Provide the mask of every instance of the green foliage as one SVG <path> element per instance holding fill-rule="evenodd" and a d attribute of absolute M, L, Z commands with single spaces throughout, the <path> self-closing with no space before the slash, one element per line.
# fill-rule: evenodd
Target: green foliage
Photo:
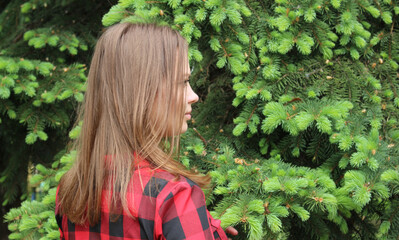
<path fill-rule="evenodd" d="M 56 155 L 51 167 L 48 168 L 41 164 L 37 164 L 35 167 L 36 174 L 30 177 L 29 182 L 30 186 L 35 188 L 35 192 L 36 199 L 32 201 L 24 201 L 19 208 L 11 209 L 5 216 L 5 222 L 8 222 L 9 229 L 12 233 L 9 235 L 9 239 L 59 239 L 60 235 L 56 221 L 54 216 L 56 193 L 58 183 L 61 177 L 71 166 L 75 157 L 74 152 L 65 153 L 65 151 L 61 151 Z M 71 130 L 71 133 L 75 133 L 74 138 L 76 138 L 80 131 L 80 127 L 78 126 Z"/>
<path fill-rule="evenodd" d="M 181 160 L 185 166 L 197 171 L 208 171 L 213 179 L 213 185 L 205 194 L 213 216 L 221 219 L 224 227 L 232 225 L 239 229 L 239 239 L 395 239 L 399 234 L 399 163 L 398 140 L 399 76 L 397 72 L 399 59 L 398 9 L 396 1 L 360 1 L 338 0 L 287 1 L 283 0 L 267 1 L 221 0 L 141 1 L 121 0 L 101 19 L 105 27 L 121 21 L 140 22 L 156 21 L 178 30 L 189 41 L 189 60 L 195 70 L 192 74 L 193 84 L 201 99 L 193 113 L 192 124 L 195 128 L 182 136 L 183 150 Z M 13 76 L 21 71 L 35 72 L 37 77 L 44 78 L 54 72 L 40 72 L 28 64 L 22 66 L 15 57 L 6 59 L 11 65 L 0 65 L 9 76 L 0 89 L 0 97 L 7 100 L 18 83 Z M 32 46 L 52 48 L 55 43 L 62 44 L 63 33 L 52 34 L 37 31 L 25 37 L 33 40 Z M 39 107 L 57 97 L 51 94 L 41 96 L 42 101 L 32 105 Z M 19 112 L 13 109 L 1 118 L 19 119 Z M 29 141 L 47 138 L 42 133 L 29 136 Z M 71 152 L 60 160 L 68 162 L 74 157 Z M 26 4 L 23 11 L 30 12 L 34 3 Z M 28 223 L 25 230 L 12 231 L 18 235 L 30 229 Z M 64 168 L 55 174 L 56 180 L 63 174 Z M 46 179 L 42 173 L 35 181 Z M 66 92 L 63 96 L 67 99 L 72 92 Z M 39 42 L 51 37 L 51 42 Z"/>
<path fill-rule="evenodd" d="M 54 211 L 57 185 L 60 178 L 71 166 L 74 160 L 73 153 L 67 154 L 58 159 L 64 152 L 60 152 L 53 163 L 51 168 L 47 168 L 40 164 L 36 165 L 37 174 L 33 175 L 30 179 L 30 184 L 36 188 L 37 199 L 32 201 L 26 201 L 18 208 L 11 209 L 5 217 L 5 221 L 9 223 L 9 230 L 13 232 L 9 236 L 10 239 L 60 239 L 60 235 L 57 224 L 54 217 Z"/>
<path fill-rule="evenodd" d="M 84 89 L 85 75 L 85 66 L 81 64 L 74 64 L 69 67 L 58 69 L 52 64 L 48 62 L 43 62 L 36 60 L 31 60 L 0 57 L 0 76 L 2 79 L 1 95 L 3 103 L 0 107 L 0 112 L 7 113 L 9 118 L 15 121 L 16 120 L 21 124 L 26 126 L 28 130 L 25 140 L 27 144 L 34 144 L 38 139 L 46 141 L 48 137 L 44 130 L 46 126 L 55 128 L 63 126 L 69 126 L 70 122 L 68 116 L 69 109 L 61 106 L 72 98 L 79 101 L 83 100 L 79 97 Z M 22 99 L 27 104 L 16 104 L 12 98 Z M 56 112 L 47 106 L 58 107 Z M 62 78 L 62 81 L 53 81 L 51 80 Z"/>

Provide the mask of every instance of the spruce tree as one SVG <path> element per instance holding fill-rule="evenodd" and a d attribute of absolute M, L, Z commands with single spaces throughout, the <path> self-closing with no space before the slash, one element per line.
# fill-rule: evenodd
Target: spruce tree
<path fill-rule="evenodd" d="M 208 203 L 214 217 L 221 219 L 223 227 L 236 226 L 241 234 L 236 239 L 395 239 L 399 237 L 399 192 L 398 149 L 399 67 L 398 2 L 393 0 L 358 1 L 344 0 L 273 1 L 217 0 L 120 0 L 102 19 L 103 26 L 108 26 L 118 22 L 160 22 L 178 30 L 190 44 L 189 55 L 190 63 L 193 68 L 192 81 L 201 99 L 193 112 L 192 130 L 182 136 L 183 144 L 180 160 L 188 167 L 201 172 L 208 172 L 213 178 L 213 185 L 206 193 Z M 7 217 L 14 239 L 31 234 L 38 234 L 46 239 L 58 237 L 51 214 L 57 180 L 73 161 L 73 153 L 68 153 L 50 168 L 43 168 L 40 175 L 50 187 L 47 196 L 40 202 L 25 202 L 20 208 L 10 211 Z M 49 225 L 38 230 L 38 223 L 46 220 Z M 78 136 L 78 127 L 73 130 L 72 135 Z M 28 210 L 36 204 L 38 211 Z"/>

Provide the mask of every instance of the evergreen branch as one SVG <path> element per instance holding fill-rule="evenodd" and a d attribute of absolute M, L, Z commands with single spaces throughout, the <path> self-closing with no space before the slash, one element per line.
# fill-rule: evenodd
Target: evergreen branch
<path fill-rule="evenodd" d="M 362 8 L 367 11 L 367 7 L 362 4 L 358 1 L 356 1 L 357 5 L 361 7 Z M 376 2 L 375 0 L 373 1 Z M 381 13 L 381 8 L 380 11 Z"/>
<path fill-rule="evenodd" d="M 298 101 L 300 102 L 304 101 L 300 98 L 294 98 L 283 105 L 285 105 L 285 106 L 289 104 L 290 103 Z"/>
<path fill-rule="evenodd" d="M 219 214 L 219 218 L 223 216 L 229 208 L 230 208 L 235 204 L 233 201 L 233 203 L 228 206 L 228 207 L 224 209 L 224 211 Z"/>
<path fill-rule="evenodd" d="M 317 34 L 313 28 L 312 29 L 313 35 L 314 35 L 320 47 L 321 45 L 322 47 L 322 43 L 319 38 Z"/>
<path fill-rule="evenodd" d="M 33 132 L 37 132 L 37 127 L 39 123 L 39 119 L 37 119 L 35 125 L 33 129 Z"/>
<path fill-rule="evenodd" d="M 218 167 L 220 167 L 220 165 L 214 162 L 209 161 L 202 158 L 201 160 L 204 162 L 205 162 L 209 163 Z"/>
<path fill-rule="evenodd" d="M 249 35 L 249 49 L 247 58 L 246 62 L 247 61 L 250 59 L 250 55 L 252 51 L 252 47 L 253 43 L 252 35 L 251 33 L 247 34 Z M 246 29 L 247 27 L 245 21 L 243 21 L 243 25 L 244 25 Z"/>
<path fill-rule="evenodd" d="M 312 159 L 314 162 L 316 160 L 318 153 L 318 152 L 320 148 L 321 142 L 319 141 L 317 146 L 315 150 L 315 153 Z"/>
<path fill-rule="evenodd" d="M 207 146 L 207 142 L 204 137 L 200 134 L 196 128 L 193 128 L 193 129 L 197 134 L 200 138 L 202 142 L 203 142 L 205 146 Z"/>
<path fill-rule="evenodd" d="M 393 33 L 395 21 L 392 21 L 390 32 L 391 38 L 391 40 L 388 46 L 389 48 L 389 59 L 392 59 L 392 45 L 394 40 L 394 36 Z"/>
<path fill-rule="evenodd" d="M 221 40 L 218 39 L 219 42 L 222 47 L 222 48 L 224 52 L 224 56 L 226 57 L 230 57 L 231 55 L 232 54 L 228 54 L 226 49 L 224 45 L 223 45 Z M 228 38 L 224 41 L 227 42 L 229 41 Z"/>
<path fill-rule="evenodd" d="M 236 36 L 238 33 L 230 24 L 227 24 L 227 25 L 232 31 Z"/>
<path fill-rule="evenodd" d="M 399 211 L 399 206 L 397 206 L 395 210 L 391 215 L 389 219 L 389 223 L 390 221 L 392 224 L 393 218 Z M 399 239 L 399 236 L 398 237 Z"/>
<path fill-rule="evenodd" d="M 225 115 L 224 113 L 223 119 L 220 124 L 219 126 L 219 130 L 220 128 L 222 131 L 223 127 L 224 123 L 225 123 L 228 116 L 228 112 L 229 114 L 231 107 L 232 109 L 232 105 L 229 105 L 226 110 Z"/>
<path fill-rule="evenodd" d="M 288 73 L 285 74 L 276 81 L 276 85 L 278 83 L 286 77 L 288 76 Z M 287 89 L 286 90 L 287 92 Z"/>
<path fill-rule="evenodd" d="M 250 0 L 245 0 L 245 3 L 248 8 L 252 11 L 252 14 L 253 12 L 258 19 L 259 22 L 261 18 L 260 17 L 257 13 L 258 12 L 254 10 L 248 2 Z"/>
<path fill-rule="evenodd" d="M 391 80 L 391 78 L 389 75 L 388 78 L 387 78 L 391 86 L 392 91 L 393 90 L 395 97 L 399 97 L 398 96 L 395 86 Z M 398 77 L 399 79 L 399 74 Z"/>
<path fill-rule="evenodd" d="M 383 13 L 383 12 L 379 3 L 380 2 L 378 2 L 375 0 L 374 1 L 374 2 L 378 8 L 380 12 L 381 17 Z"/>
<path fill-rule="evenodd" d="M 212 194 L 213 191 L 217 185 L 218 184 L 213 184 L 212 187 L 211 186 L 208 190 L 210 191 L 206 191 L 205 194 L 205 199 L 209 199 L 209 198 Z"/>
<path fill-rule="evenodd" d="M 258 70 L 257 68 L 253 81 L 251 82 L 251 86 L 248 86 L 248 89 L 252 88 L 252 87 L 256 82 L 258 74 Z M 263 91 L 263 88 L 262 89 Z"/>

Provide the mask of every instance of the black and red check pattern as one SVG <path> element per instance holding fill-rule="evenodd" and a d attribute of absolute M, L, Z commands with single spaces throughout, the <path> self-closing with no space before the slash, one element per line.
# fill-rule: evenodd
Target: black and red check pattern
<path fill-rule="evenodd" d="M 127 193 L 127 201 L 129 205 L 129 209 L 134 218 L 131 217 L 125 212 L 115 220 L 114 215 L 110 214 L 106 197 L 109 193 L 107 189 L 103 189 L 102 203 L 103 201 L 101 218 L 98 224 L 92 227 L 87 224 L 83 225 L 76 225 L 69 221 L 67 217 L 58 215 L 59 203 L 56 204 L 56 217 L 58 225 L 60 229 L 61 239 L 70 240 L 91 239 L 115 240 L 169 239 L 174 240 L 186 239 L 191 240 L 219 240 L 228 239 L 220 225 L 220 220 L 213 219 L 206 208 L 204 193 L 195 183 L 185 177 L 181 177 L 177 181 L 175 176 L 161 169 L 153 170 L 148 162 L 142 161 L 136 169 L 132 177 L 131 186 L 127 189 L 133 189 Z"/>

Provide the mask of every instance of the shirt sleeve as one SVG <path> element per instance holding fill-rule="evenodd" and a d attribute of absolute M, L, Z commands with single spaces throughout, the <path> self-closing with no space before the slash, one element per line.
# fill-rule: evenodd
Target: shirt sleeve
<path fill-rule="evenodd" d="M 212 218 L 206 208 L 205 196 L 201 188 L 194 184 L 190 184 L 186 182 L 181 182 L 175 186 L 166 197 L 159 209 L 159 215 L 162 221 L 162 234 L 165 240 L 178 240 L 182 239 L 193 240 L 212 240 L 217 239 L 224 240 L 228 238 L 220 226 L 220 221 Z"/>

